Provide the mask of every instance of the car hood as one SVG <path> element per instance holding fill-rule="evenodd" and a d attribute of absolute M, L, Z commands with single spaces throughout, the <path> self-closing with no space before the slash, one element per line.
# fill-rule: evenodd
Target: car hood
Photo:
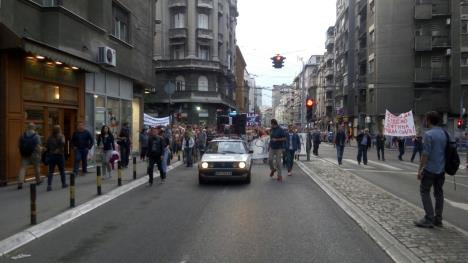
<path fill-rule="evenodd" d="M 249 157 L 249 154 L 204 154 L 201 161 L 204 162 L 228 162 L 243 161 L 247 161 Z"/>

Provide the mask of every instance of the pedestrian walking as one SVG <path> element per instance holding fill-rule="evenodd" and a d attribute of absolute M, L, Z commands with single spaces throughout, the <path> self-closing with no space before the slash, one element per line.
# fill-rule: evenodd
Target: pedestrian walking
<path fill-rule="evenodd" d="M 60 174 L 61 181 L 63 189 L 69 186 L 66 182 L 65 169 L 64 170 L 65 160 L 64 154 L 65 152 L 65 138 L 61 131 L 61 128 L 58 124 L 53 127 L 52 133 L 47 140 L 46 146 L 47 152 L 48 173 L 47 187 L 47 191 L 51 191 L 52 189 L 53 174 L 56 166 L 58 167 Z"/>
<path fill-rule="evenodd" d="M 117 139 L 117 144 L 118 142 L 120 152 L 121 164 L 122 168 L 127 168 L 129 163 L 129 158 L 131 146 L 131 136 L 128 122 L 124 122 Z"/>
<path fill-rule="evenodd" d="M 411 162 L 413 162 L 415 157 L 418 152 L 419 154 L 419 159 L 421 159 L 421 157 L 423 149 L 423 139 L 421 135 L 419 134 L 413 138 L 413 153 L 411 158 Z"/>
<path fill-rule="evenodd" d="M 270 173 L 270 177 L 274 176 L 275 172 L 277 172 L 277 180 L 282 181 L 281 165 L 282 155 L 284 150 L 284 146 L 287 139 L 287 135 L 285 131 L 279 126 L 276 119 L 272 119 L 270 122 L 271 126 L 270 136 L 269 153 L 269 163 L 271 172 Z"/>
<path fill-rule="evenodd" d="M 300 152 L 301 148 L 301 145 L 300 138 L 293 126 L 294 125 L 289 125 L 288 127 L 288 131 L 286 143 L 286 147 L 287 164 L 288 176 L 292 176 L 292 170 L 294 163 L 295 156 L 296 150 Z"/>
<path fill-rule="evenodd" d="M 113 164 L 113 153 L 115 150 L 115 142 L 114 137 L 108 126 L 104 125 L 101 129 L 101 132 L 98 137 L 97 142 L 97 146 L 101 154 L 99 155 L 101 156 L 100 161 L 101 161 L 103 178 L 111 178 L 112 174 L 113 167 L 112 162 Z"/>
<path fill-rule="evenodd" d="M 160 173 L 161 183 L 165 183 L 166 175 L 163 170 L 162 163 L 163 157 L 163 153 L 165 146 L 164 140 L 162 136 L 160 136 L 161 132 L 160 126 L 157 128 L 152 128 L 151 131 L 148 143 L 148 147 L 149 153 L 148 151 L 149 162 L 148 166 L 147 171 L 149 178 L 149 185 L 153 185 L 153 181 L 154 165 L 156 164 Z"/>
<path fill-rule="evenodd" d="M 198 149 L 200 154 L 199 153 L 200 159 L 202 157 L 205 151 L 207 144 L 207 134 L 205 129 L 204 129 L 200 131 L 198 135 L 197 142 Z"/>
<path fill-rule="evenodd" d="M 315 129 L 313 135 L 313 153 L 315 156 L 319 156 L 318 155 L 319 146 L 321 142 L 321 134 L 319 130 L 317 129 Z"/>
<path fill-rule="evenodd" d="M 385 161 L 385 155 L 384 150 L 385 152 L 385 147 L 386 137 L 384 136 L 382 131 L 380 131 L 378 135 L 376 137 L 376 145 L 378 161 L 379 160 Z"/>
<path fill-rule="evenodd" d="M 182 149 L 184 153 L 186 161 L 186 167 L 192 167 L 193 165 L 193 149 L 195 145 L 195 142 L 193 137 L 189 131 L 186 131 L 182 142 Z"/>
<path fill-rule="evenodd" d="M 436 226 L 442 227 L 442 217 L 444 202 L 443 186 L 445 181 L 445 150 L 448 142 L 447 140 L 448 134 L 440 127 L 441 117 L 437 112 L 431 111 L 426 114 L 426 120 L 429 130 L 424 135 L 423 142 L 423 152 L 418 171 L 417 178 L 420 182 L 420 191 L 423 207 L 425 211 L 425 217 L 414 222 L 417 227 L 430 228 Z M 430 192 L 432 187 L 434 187 L 435 207 L 433 207 Z"/>
<path fill-rule="evenodd" d="M 25 177 L 26 172 L 26 168 L 31 165 L 34 167 L 34 172 L 37 185 L 41 185 L 42 181 L 40 177 L 41 148 L 41 140 L 35 129 L 36 129 L 35 123 L 29 123 L 26 132 L 22 134 L 19 140 L 18 145 L 21 156 L 21 163 L 19 171 L 17 177 L 17 189 L 22 189 Z"/>
<path fill-rule="evenodd" d="M 182 148 L 181 141 L 182 140 L 181 137 L 180 130 L 176 130 L 173 134 L 173 141 L 172 150 L 173 154 L 177 155 L 178 161 L 180 161 L 180 152 Z"/>
<path fill-rule="evenodd" d="M 398 159 L 401 161 L 403 161 L 403 158 L 402 158 L 405 152 L 405 138 L 403 137 L 399 137 L 397 140 L 398 150 L 399 148 L 399 154 Z"/>
<path fill-rule="evenodd" d="M 365 166 L 368 162 L 367 153 L 368 150 L 371 146 L 372 140 L 371 142 L 371 137 L 369 134 L 369 129 L 365 128 L 356 138 L 356 140 L 358 144 L 358 151 L 357 160 L 359 165 L 360 165 L 362 160 Z"/>
<path fill-rule="evenodd" d="M 311 133 L 310 128 L 307 129 L 306 140 L 306 151 L 307 161 L 310 161 L 310 154 L 312 147 L 312 131 Z"/>
<path fill-rule="evenodd" d="M 337 157 L 339 166 L 340 165 L 342 165 L 342 160 L 345 146 L 347 142 L 346 134 L 343 126 L 341 126 L 335 136 L 334 140 L 334 144 L 336 148 L 337 152 Z"/>
<path fill-rule="evenodd" d="M 79 122 L 77 129 L 72 135 L 71 144 L 73 146 L 75 158 L 73 172 L 77 177 L 80 163 L 81 161 L 82 167 L 82 174 L 84 175 L 88 173 L 87 168 L 87 163 L 88 153 L 94 144 L 94 140 L 93 137 L 89 131 L 85 129 L 85 126 L 83 122 Z"/>
<path fill-rule="evenodd" d="M 164 141 L 164 147 L 165 145 L 163 152 L 162 169 L 164 174 L 167 174 L 167 170 L 169 165 L 170 165 L 171 158 L 170 157 L 172 153 L 171 152 L 170 145 L 171 145 L 169 137 L 170 136 L 172 135 L 168 134 L 167 135 L 167 130 L 166 128 L 163 132 L 161 129 L 161 135 Z"/>
<path fill-rule="evenodd" d="M 148 148 L 148 138 L 147 129 L 145 128 L 143 128 L 140 133 L 139 135 L 140 153 L 140 160 L 143 161 L 146 159 Z"/>

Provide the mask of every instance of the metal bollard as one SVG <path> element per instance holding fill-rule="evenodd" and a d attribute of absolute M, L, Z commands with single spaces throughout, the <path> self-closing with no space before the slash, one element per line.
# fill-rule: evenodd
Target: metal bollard
<path fill-rule="evenodd" d="M 136 163 L 137 159 L 134 155 L 133 160 L 133 179 L 135 180 L 137 177 L 137 170 Z"/>
<path fill-rule="evenodd" d="M 102 183 L 101 178 L 101 167 L 99 166 L 97 166 L 97 193 L 98 195 L 102 195 L 101 184 Z"/>
<path fill-rule="evenodd" d="M 121 161 L 118 161 L 118 186 L 122 186 L 122 170 Z"/>
<path fill-rule="evenodd" d="M 30 187 L 30 202 L 31 200 L 30 209 L 31 225 L 36 225 L 37 223 L 37 216 L 36 197 L 36 193 L 37 195 L 36 188 L 36 184 L 31 184 Z"/>
<path fill-rule="evenodd" d="M 74 173 L 70 173 L 70 191 L 70 207 L 75 207 L 75 178 Z"/>

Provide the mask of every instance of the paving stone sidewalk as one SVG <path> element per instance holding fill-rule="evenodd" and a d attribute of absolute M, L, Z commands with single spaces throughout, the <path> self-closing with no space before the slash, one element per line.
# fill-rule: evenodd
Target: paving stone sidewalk
<path fill-rule="evenodd" d="M 416 256 L 424 262 L 468 262 L 468 235 L 455 227 L 446 224 L 443 228 L 425 229 L 414 227 L 413 220 L 421 218 L 424 214 L 423 210 L 399 198 L 385 190 L 365 180 L 342 169 L 335 165 L 315 157 L 309 162 L 301 162 L 308 168 L 314 172 L 323 182 L 343 195 L 369 217 L 373 220 Z"/>

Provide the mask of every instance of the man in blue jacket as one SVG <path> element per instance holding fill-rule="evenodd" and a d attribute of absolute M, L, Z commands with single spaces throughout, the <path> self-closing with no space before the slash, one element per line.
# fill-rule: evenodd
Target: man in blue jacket
<path fill-rule="evenodd" d="M 281 161 L 283 152 L 287 138 L 287 134 L 278 124 L 277 120 L 273 119 L 270 121 L 271 125 L 269 151 L 270 177 L 274 176 L 275 172 L 278 172 L 277 180 L 280 182 L 282 181 L 281 168 Z"/>
<path fill-rule="evenodd" d="M 292 176 L 292 169 L 294 162 L 295 151 L 300 151 L 301 149 L 300 137 L 299 136 L 296 132 L 292 124 L 288 126 L 288 131 L 285 150 L 286 150 L 286 160 L 288 172 L 288 176 Z"/>
<path fill-rule="evenodd" d="M 74 164 L 73 172 L 76 177 L 78 173 L 80 161 L 82 164 L 82 171 L 83 175 L 87 173 L 87 160 L 88 152 L 92 147 L 94 145 L 94 141 L 93 137 L 89 131 L 85 129 L 85 126 L 83 122 L 80 122 L 78 125 L 77 131 L 74 132 L 72 136 L 71 143 L 73 147 L 75 157 Z"/>

